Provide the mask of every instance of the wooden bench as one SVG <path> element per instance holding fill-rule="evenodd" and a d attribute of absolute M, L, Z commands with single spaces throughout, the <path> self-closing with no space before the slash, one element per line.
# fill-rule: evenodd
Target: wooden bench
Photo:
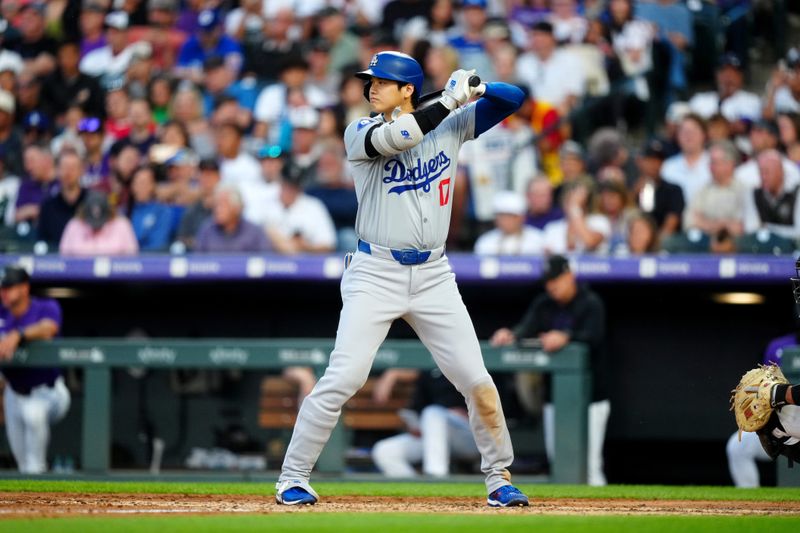
<path fill-rule="evenodd" d="M 401 431 L 405 426 L 397 414 L 398 410 L 407 407 L 414 388 L 413 383 L 399 383 L 395 385 L 392 396 L 385 405 L 377 405 L 372 398 L 376 378 L 369 378 L 364 386 L 344 406 L 342 419 L 345 427 L 354 430 L 372 430 Z M 296 420 L 298 405 L 297 401 L 298 389 L 296 385 L 278 376 L 269 376 L 262 379 L 259 418 L 259 426 L 266 429 L 293 429 Z"/>

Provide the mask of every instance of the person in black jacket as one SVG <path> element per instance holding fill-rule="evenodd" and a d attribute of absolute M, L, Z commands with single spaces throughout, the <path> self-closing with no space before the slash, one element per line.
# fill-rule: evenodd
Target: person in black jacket
<path fill-rule="evenodd" d="M 537 338 L 545 352 L 556 352 L 571 342 L 579 342 L 588 345 L 591 361 L 592 391 L 589 409 L 588 481 L 590 485 L 606 485 L 606 479 L 603 470 L 602 450 L 610 408 L 608 397 L 607 378 L 605 307 L 599 296 L 586 286 L 578 284 L 566 258 L 555 254 L 545 262 L 542 278 L 546 291 L 535 299 L 522 319 L 513 329 L 501 328 L 494 333 L 490 342 L 496 346 L 513 344 L 520 339 Z M 554 407 L 548 402 L 543 411 L 546 449 L 551 462 L 554 455 Z"/>

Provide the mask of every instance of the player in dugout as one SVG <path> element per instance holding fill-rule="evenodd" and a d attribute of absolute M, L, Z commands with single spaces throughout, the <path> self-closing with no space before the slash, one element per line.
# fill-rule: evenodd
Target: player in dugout
<path fill-rule="evenodd" d="M 46 455 L 50 436 L 50 425 L 62 419 L 69 409 L 71 398 L 59 368 L 21 368 L 9 367 L 1 364 L 12 359 L 16 351 L 30 341 L 52 339 L 58 335 L 62 324 L 61 306 L 54 299 L 31 297 L 30 292 L 30 276 L 24 268 L 14 265 L 5 265 L 0 276 L 0 371 L 6 382 L 4 397 L 4 411 L 6 431 L 12 452 L 20 472 L 26 474 L 41 474 L 47 471 Z"/>

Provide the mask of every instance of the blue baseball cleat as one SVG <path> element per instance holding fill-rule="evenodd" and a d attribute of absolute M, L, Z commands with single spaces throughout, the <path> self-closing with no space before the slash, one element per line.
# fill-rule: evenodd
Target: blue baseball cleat
<path fill-rule="evenodd" d="M 289 505 L 314 505 L 318 500 L 318 496 L 314 490 L 307 483 L 303 483 L 288 481 L 277 484 L 276 501 L 278 504 Z"/>
<path fill-rule="evenodd" d="M 490 494 L 487 500 L 488 505 L 492 507 L 506 507 L 529 506 L 529 498 L 518 489 L 512 485 L 505 485 L 494 491 Z"/>

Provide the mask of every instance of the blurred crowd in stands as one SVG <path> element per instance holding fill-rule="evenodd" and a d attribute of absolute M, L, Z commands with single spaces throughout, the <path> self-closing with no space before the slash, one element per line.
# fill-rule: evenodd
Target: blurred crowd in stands
<path fill-rule="evenodd" d="M 440 90 L 455 68 L 475 68 L 484 80 L 518 84 L 529 96 L 519 112 L 462 149 L 448 250 L 492 254 L 605 253 L 615 255 L 655 253 L 789 253 L 798 248 L 800 232 L 800 52 L 786 36 L 789 4 L 780 0 L 266 0 L 2 0 L 0 18 L 0 251 L 91 255 L 205 252 L 321 253 L 354 249 L 357 202 L 341 139 L 347 123 L 370 113 L 361 81 L 353 76 L 380 50 L 401 50 L 418 59 L 426 74 L 424 93 Z M 756 63 L 767 66 L 765 80 L 751 93 Z M 759 40 L 769 44 L 766 55 L 754 53 Z"/>

